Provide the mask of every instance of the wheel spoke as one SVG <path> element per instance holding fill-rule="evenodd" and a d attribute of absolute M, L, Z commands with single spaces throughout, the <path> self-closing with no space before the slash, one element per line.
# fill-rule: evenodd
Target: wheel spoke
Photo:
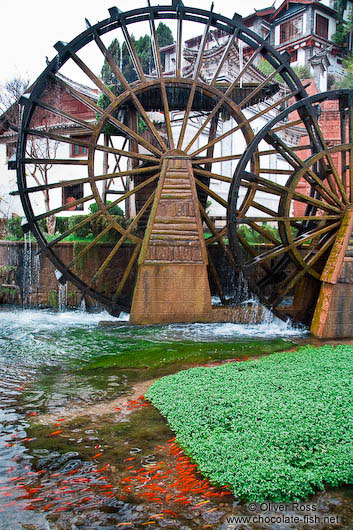
<path fill-rule="evenodd" d="M 56 245 L 56 244 L 72 234 L 79 229 L 89 223 L 101 214 L 101 210 L 99 210 L 93 214 L 88 216 L 84 219 L 75 225 L 74 228 L 69 229 L 64 232 L 54 239 L 47 243 L 46 248 L 50 248 Z"/>
<path fill-rule="evenodd" d="M 43 109 L 48 111 L 60 117 L 77 124 L 90 131 L 94 130 L 95 126 L 91 123 L 79 118 L 78 117 L 60 109 L 40 100 L 36 99 L 35 104 Z"/>
<path fill-rule="evenodd" d="M 173 135 L 170 118 L 170 114 L 166 88 L 162 64 L 156 31 L 154 17 L 153 12 L 151 12 L 149 19 L 150 30 L 152 37 L 152 47 L 157 74 L 160 79 L 161 87 L 161 91 L 164 113 L 164 115 L 169 143 L 171 149 L 174 149 L 174 142 Z"/>
<path fill-rule="evenodd" d="M 124 90 L 125 91 L 129 92 L 133 103 L 136 109 L 142 116 L 146 124 L 159 144 L 162 149 L 167 149 L 166 145 L 144 108 L 131 88 L 127 80 L 124 75 L 115 62 L 110 52 L 99 37 L 97 33 L 95 33 L 95 41 L 100 50 L 107 61 L 112 71 L 116 77 L 120 82 Z"/>
<path fill-rule="evenodd" d="M 227 226 L 225 226 L 218 232 L 217 230 L 217 235 L 215 235 L 205 240 L 205 243 L 207 247 L 218 241 L 221 237 L 222 240 L 227 234 Z"/>
<path fill-rule="evenodd" d="M 109 223 L 94 239 L 85 245 L 83 249 L 76 255 L 74 257 L 69 264 L 65 267 L 65 271 L 67 271 L 71 268 L 83 258 L 86 253 L 98 243 L 109 230 L 113 227 L 113 223 Z"/>
<path fill-rule="evenodd" d="M 286 161 L 290 164 L 296 169 L 300 167 L 305 170 L 305 173 L 301 173 L 301 176 L 306 179 L 309 184 L 316 189 L 318 187 L 326 193 L 321 193 L 325 198 L 328 202 L 332 204 L 331 198 L 339 207 L 344 207 L 343 203 L 340 200 L 336 193 L 326 186 L 325 186 L 323 182 L 310 167 L 301 160 L 295 153 L 291 152 L 291 149 L 277 136 L 268 135 L 267 141 L 273 145 L 277 147 L 277 152 L 281 154 Z M 308 176 L 316 182 L 316 188 L 315 186 Z"/>
<path fill-rule="evenodd" d="M 227 208 L 228 203 L 222 198 L 207 186 L 196 178 L 195 177 L 195 182 L 197 186 L 204 190 L 210 196 L 216 200 L 216 202 L 217 202 L 226 208 Z"/>
<path fill-rule="evenodd" d="M 142 244 L 143 243 L 138 243 L 140 244 L 137 244 L 133 253 L 129 261 L 128 265 L 118 286 L 115 293 L 114 300 L 116 300 L 120 295 L 130 274 L 135 263 L 139 255 Z"/>
<path fill-rule="evenodd" d="M 214 173 L 210 171 L 200 169 L 196 167 L 196 168 L 193 169 L 194 173 L 200 175 L 208 177 L 208 178 L 223 181 L 229 183 L 233 182 L 232 181 L 232 178 L 228 177 L 218 174 Z"/>
<path fill-rule="evenodd" d="M 116 253 L 127 238 L 131 237 L 132 231 L 153 201 L 156 192 L 153 192 L 137 215 L 129 226 L 124 232 L 119 240 L 116 244 L 100 267 L 94 275 L 91 280 L 90 285 L 92 287 L 94 283 L 98 280 Z"/>
<path fill-rule="evenodd" d="M 130 36 L 126 23 L 125 18 L 120 17 L 121 27 L 129 54 L 131 59 L 137 75 L 140 81 L 147 81 L 139 58 L 134 45 Z"/>
<path fill-rule="evenodd" d="M 156 166 L 142 167 L 140 167 L 136 168 L 122 171 L 113 173 L 109 173 L 101 175 L 94 176 L 94 180 L 98 180 L 109 179 L 119 177 L 138 175 L 141 175 L 146 173 L 150 173 L 154 171 L 159 169 L 159 165 Z"/>
<path fill-rule="evenodd" d="M 230 155 L 217 157 L 199 157 L 191 161 L 193 166 L 198 165 L 207 164 L 226 161 L 238 160 L 241 158 L 242 154 L 234 154 Z"/>
<path fill-rule="evenodd" d="M 282 64 L 275 70 L 249 94 L 239 103 L 239 107 L 242 108 L 253 98 L 277 75 L 281 72 L 284 68 L 283 64 Z"/>
<path fill-rule="evenodd" d="M 88 183 L 90 178 L 86 177 L 85 178 L 77 179 L 73 179 L 66 181 L 60 181 L 58 182 L 45 184 L 36 186 L 23 188 L 22 191 L 26 193 L 35 193 L 40 191 L 44 191 L 58 188 L 62 188 L 68 186 L 75 186 L 73 185 Z"/>
<path fill-rule="evenodd" d="M 247 180 L 251 182 L 262 184 L 263 188 L 262 192 L 263 191 L 269 190 L 268 193 L 272 193 L 276 192 L 281 195 L 286 196 L 288 193 L 288 188 L 272 181 L 264 179 L 253 173 L 249 172 L 244 172 L 242 176 L 243 180 Z M 303 202 L 324 210 L 333 211 L 341 214 L 341 209 L 330 205 L 321 201 L 295 191 L 290 191 L 293 198 L 301 202 Z"/>
<path fill-rule="evenodd" d="M 222 135 L 209 142 L 190 155 L 194 158 L 200 153 L 238 131 L 240 129 L 247 126 L 253 121 L 266 114 L 271 110 L 279 106 L 299 93 L 299 89 L 298 89 L 285 96 L 268 107 L 264 108 L 264 109 L 248 119 L 245 119 L 240 122 L 234 127 L 229 130 Z"/>
<path fill-rule="evenodd" d="M 106 111 L 95 103 L 90 99 L 86 96 L 82 94 L 77 91 L 62 79 L 57 76 L 53 75 L 53 78 L 62 86 L 76 99 L 85 105 L 97 114 L 97 115 L 101 116 L 105 115 L 107 121 L 117 128 L 125 133 L 131 138 L 135 140 L 149 151 L 161 156 L 162 152 L 155 147 L 130 128 L 120 121 L 111 115 L 106 115 Z"/>
<path fill-rule="evenodd" d="M 283 217 L 276 215 L 277 216 L 269 217 L 260 216 L 256 217 L 251 217 L 237 218 L 237 222 L 240 224 L 251 224 L 251 222 L 284 222 L 297 223 L 300 221 L 308 221 L 337 220 L 343 217 L 339 215 L 325 216 L 320 216 L 320 217 L 313 215 L 290 217 Z M 253 203 L 252 202 L 252 207 L 255 207 Z"/>
<path fill-rule="evenodd" d="M 88 159 L 68 159 L 46 158 L 25 158 L 21 159 L 21 163 L 27 164 L 42 165 L 71 165 L 75 166 L 80 165 L 88 165 Z"/>
<path fill-rule="evenodd" d="M 272 129 L 271 133 L 273 134 L 288 128 L 294 127 L 301 124 L 302 125 L 304 125 L 302 119 L 296 119 L 298 120 L 289 121 L 284 124 L 280 126 L 278 126 Z"/>
<path fill-rule="evenodd" d="M 269 216 L 277 219 L 279 216 L 278 212 L 268 208 L 261 204 L 256 202 L 257 201 L 252 201 L 250 206 L 265 213 Z M 268 218 L 264 219 L 265 220 Z"/>
<path fill-rule="evenodd" d="M 115 148 L 114 145 L 108 146 L 97 144 L 93 147 L 97 150 L 110 153 L 116 155 L 120 158 L 124 156 L 128 158 L 132 158 L 149 162 L 155 162 L 159 163 L 159 159 L 148 155 L 137 153 L 132 152 L 124 149 L 127 140 L 125 137 L 124 142 L 122 149 Z M 48 131 L 43 131 L 35 129 L 26 129 L 25 131 L 28 135 L 37 136 L 53 140 L 59 142 L 68 143 L 72 145 L 76 145 L 88 148 L 91 146 L 90 142 L 82 140 L 78 137 L 71 137 L 59 135 Z"/>
<path fill-rule="evenodd" d="M 187 125 L 194 100 L 195 93 L 196 89 L 196 85 L 200 74 L 204 52 L 207 41 L 209 30 L 212 20 L 212 16 L 210 16 L 206 25 L 205 26 L 204 31 L 198 51 L 198 53 L 193 72 L 193 81 L 190 92 L 186 108 L 179 138 L 177 146 L 178 149 L 182 149 L 183 144 Z"/>
<path fill-rule="evenodd" d="M 175 73 L 176 77 L 180 78 L 181 76 L 182 54 L 182 45 L 183 23 L 183 14 L 182 10 L 178 10 L 177 34 L 176 58 L 176 68 Z"/>
<path fill-rule="evenodd" d="M 253 222 L 254 221 L 251 221 L 248 223 L 251 228 L 257 232 L 268 241 L 273 244 L 277 245 L 280 243 L 278 239 L 273 236 L 269 231 Z"/>
<path fill-rule="evenodd" d="M 305 234 L 294 238 L 292 243 L 288 245 L 281 244 L 276 247 L 261 254 L 257 256 L 252 260 L 244 265 L 247 267 L 250 267 L 258 264 L 263 261 L 267 261 L 275 258 L 285 253 L 294 248 L 298 247 L 307 241 L 333 230 L 339 227 L 341 222 L 337 222 L 319 229 L 315 229 L 311 230 Z"/>
<path fill-rule="evenodd" d="M 321 245 L 319 249 L 300 271 L 295 271 L 287 278 L 286 285 L 281 288 L 279 296 L 272 302 L 273 307 L 277 307 L 280 303 L 284 296 L 293 289 L 293 288 L 304 275 L 308 273 L 308 272 L 319 259 L 330 247 L 334 242 L 336 234 L 332 234 L 325 243 Z"/>
<path fill-rule="evenodd" d="M 208 215 L 203 205 L 199 202 L 199 206 L 202 216 L 205 221 L 207 226 L 214 236 L 213 240 L 216 239 L 218 243 L 221 247 L 225 253 L 233 267 L 235 267 L 235 262 L 233 257 L 229 249 L 225 243 L 223 239 L 223 234 L 217 230 L 214 224 Z M 206 240 L 206 245 L 208 244 L 208 240 Z M 225 231 L 223 228 L 222 232 L 224 233 Z"/>
<path fill-rule="evenodd" d="M 233 35 L 230 36 L 228 40 L 227 44 L 217 68 L 211 81 L 210 86 L 215 86 L 215 85 L 223 67 L 226 60 L 230 54 L 232 46 L 233 46 L 234 42 L 238 35 L 240 30 L 239 29 L 235 29 Z"/>
<path fill-rule="evenodd" d="M 149 151 L 158 155 L 158 156 L 162 156 L 162 152 L 158 148 L 154 147 L 151 143 L 146 140 L 131 128 L 127 126 L 112 115 L 107 115 L 107 121 L 111 124 L 115 126 L 120 130 L 127 134 L 130 138 L 147 149 Z M 102 114 L 102 109 L 100 109 L 100 113 Z"/>
<path fill-rule="evenodd" d="M 54 209 L 48 211 L 42 214 L 33 217 L 33 221 L 38 221 L 46 218 L 56 214 L 62 211 L 66 211 L 67 210 L 75 207 L 95 198 L 95 197 L 92 193 L 91 195 L 79 199 L 66 204 Z"/>
<path fill-rule="evenodd" d="M 248 254 L 250 256 L 254 259 L 258 257 L 258 255 L 255 250 L 242 235 L 238 232 L 237 234 L 237 238 L 242 246 Z M 261 261 L 260 263 L 259 261 L 259 266 L 267 273 L 271 273 L 271 268 L 266 261 Z"/>
<path fill-rule="evenodd" d="M 345 204 L 348 204 L 348 198 L 345 190 L 343 186 L 336 167 L 329 152 L 328 148 L 317 119 L 313 116 L 313 112 L 311 109 L 310 113 L 312 122 L 314 126 L 315 131 L 323 147 L 323 152 L 325 156 L 331 169 L 332 174 L 335 182 L 341 194 L 343 200 Z"/>
<path fill-rule="evenodd" d="M 305 151 L 312 150 L 312 146 L 308 144 L 309 145 L 300 146 L 302 145 L 296 146 L 291 146 L 289 151 L 288 153 L 299 151 Z M 258 151 L 257 154 L 259 156 L 267 156 L 273 154 L 278 154 L 278 150 L 276 149 L 270 149 L 272 150 Z M 272 138 L 272 134 L 269 133 L 269 137 Z M 273 134 L 274 138 L 280 138 L 275 135 L 274 136 Z M 289 147 L 285 144 L 284 145 L 285 147 Z M 299 161 L 303 162 L 300 158 Z M 267 137 L 266 139 L 268 141 L 269 141 Z M 292 160 L 292 164 L 293 166 L 293 162 Z"/>
<path fill-rule="evenodd" d="M 159 177 L 160 173 L 157 173 L 148 179 L 132 189 L 128 191 L 118 199 L 115 200 L 108 204 L 104 207 L 107 211 L 121 202 L 122 202 L 132 195 L 136 193 L 154 181 Z"/>
<path fill-rule="evenodd" d="M 86 75 L 97 87 L 100 91 L 106 95 L 112 103 L 116 98 L 113 92 L 104 84 L 102 80 L 95 75 L 90 68 L 86 65 L 84 61 L 79 58 L 73 51 L 69 50 L 70 55 L 73 60 L 77 65 Z"/>
<path fill-rule="evenodd" d="M 261 45 L 259 46 L 258 46 L 239 73 L 235 80 L 235 83 L 239 83 L 242 79 L 249 68 L 254 62 L 255 60 L 258 56 L 263 50 L 263 46 Z"/>
<path fill-rule="evenodd" d="M 278 174 L 279 175 L 292 175 L 293 171 L 293 168 L 292 170 L 272 168 L 259 168 L 259 173 L 267 174 L 272 175 Z"/>

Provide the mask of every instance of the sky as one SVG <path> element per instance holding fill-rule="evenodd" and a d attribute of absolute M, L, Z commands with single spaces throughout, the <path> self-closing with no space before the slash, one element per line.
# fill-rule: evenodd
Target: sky
<path fill-rule="evenodd" d="M 45 60 L 46 55 L 51 61 L 57 53 L 52 46 L 59 40 L 68 42 L 80 33 L 86 29 L 84 18 L 88 19 L 92 25 L 109 17 L 108 8 L 115 5 L 124 11 L 146 6 L 146 0 L 132 0 L 128 2 L 115 3 L 114 0 L 30 0 L 1 0 L 0 5 L 1 26 L 0 37 L 0 85 L 17 76 L 25 77 L 33 82 L 44 69 L 46 65 Z M 267 7 L 272 4 L 274 0 L 250 0 L 246 2 L 231 2 L 227 0 L 214 0 L 214 12 L 230 17 L 236 12 L 244 16 L 248 15 L 256 9 Z M 203 0 L 184 0 L 184 5 L 206 9 L 210 9 L 211 1 L 207 3 Z M 151 0 L 152 5 L 169 5 L 170 0 L 161 1 Z M 281 1 L 277 0 L 276 6 L 280 5 Z"/>

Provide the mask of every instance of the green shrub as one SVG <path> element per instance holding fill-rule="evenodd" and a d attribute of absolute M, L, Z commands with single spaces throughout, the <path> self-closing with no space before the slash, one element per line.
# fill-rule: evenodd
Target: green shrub
<path fill-rule="evenodd" d="M 22 218 L 20 217 L 12 217 L 7 220 L 7 230 L 9 235 L 16 240 L 22 240 L 24 236 L 24 234 L 21 226 L 22 222 Z"/>
<path fill-rule="evenodd" d="M 278 502 L 305 499 L 326 485 L 335 487 L 344 484 L 353 484 L 353 395 L 352 391 L 353 369 L 353 347 L 348 345 L 326 346 L 318 348 L 307 346 L 294 352 L 278 353 L 256 360 L 238 363 L 234 362 L 215 367 L 200 367 L 186 370 L 159 380 L 150 387 L 146 396 L 166 418 L 177 436 L 177 441 L 198 465 L 200 471 L 214 483 L 221 486 L 229 485 L 234 494 L 245 500 L 260 501 L 269 499 Z"/>
<path fill-rule="evenodd" d="M 74 228 L 82 221 L 88 218 L 88 215 L 74 215 L 69 218 L 69 229 L 72 230 L 77 238 L 84 238 L 82 239 L 89 237 L 91 230 L 90 222 L 87 222 L 86 224 L 79 228 Z"/>
<path fill-rule="evenodd" d="M 69 229 L 69 225 L 70 219 L 72 217 L 61 217 L 57 216 L 56 219 L 56 231 L 61 234 L 65 232 Z"/>
<path fill-rule="evenodd" d="M 47 301 L 47 305 L 50 307 L 58 307 L 58 295 L 56 290 L 51 290 L 48 294 Z"/>
<path fill-rule="evenodd" d="M 109 225 L 110 221 L 107 217 L 102 214 L 93 219 L 90 223 L 92 235 L 96 236 L 98 235 Z M 121 234 L 114 228 L 112 228 L 103 236 L 102 241 L 116 241 L 121 238 Z M 114 215 L 113 217 L 124 229 L 126 226 L 125 220 L 123 216 Z"/>
<path fill-rule="evenodd" d="M 117 205 L 116 205 L 109 209 L 109 212 L 111 215 L 124 216 L 124 213 L 122 209 Z M 89 211 L 93 214 L 97 212 L 98 212 L 99 208 L 98 204 L 95 202 L 89 205 Z M 111 201 L 108 200 L 106 203 L 107 205 L 111 204 Z"/>

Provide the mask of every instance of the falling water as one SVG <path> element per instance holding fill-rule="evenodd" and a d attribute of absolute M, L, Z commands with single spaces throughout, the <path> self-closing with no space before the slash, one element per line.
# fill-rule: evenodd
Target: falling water
<path fill-rule="evenodd" d="M 82 298 L 80 306 L 80 311 L 82 312 L 86 312 L 86 300 L 84 296 L 82 296 Z"/>
<path fill-rule="evenodd" d="M 25 233 L 24 236 L 23 264 L 23 274 L 22 293 L 22 297 L 23 307 L 27 307 L 30 305 L 30 301 L 31 295 L 30 288 L 32 284 L 32 244 L 30 236 L 30 233 Z"/>
<path fill-rule="evenodd" d="M 34 248 L 31 239 L 31 234 L 24 234 L 23 266 L 22 291 L 22 301 L 23 307 L 29 307 L 34 306 L 37 298 L 40 275 L 40 256 L 34 252 Z"/>
<path fill-rule="evenodd" d="M 58 309 L 61 313 L 67 309 L 67 305 L 68 287 L 66 282 L 63 286 L 63 284 L 59 283 L 58 292 Z"/>

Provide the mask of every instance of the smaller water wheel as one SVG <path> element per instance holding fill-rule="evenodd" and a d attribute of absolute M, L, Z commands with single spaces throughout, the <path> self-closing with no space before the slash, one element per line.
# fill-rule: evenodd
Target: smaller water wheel
<path fill-rule="evenodd" d="M 230 242 L 235 258 L 246 276 L 251 290 L 267 306 L 283 319 L 289 317 L 309 325 L 313 317 L 322 285 L 333 273 L 337 282 L 343 258 L 349 255 L 349 242 L 353 225 L 353 94 L 349 89 L 318 94 L 304 99 L 288 108 L 267 124 L 256 136 L 242 157 L 236 170 L 230 193 L 228 216 Z M 257 163 L 258 171 L 251 170 Z"/>
<path fill-rule="evenodd" d="M 175 1 L 169 6 L 151 6 L 122 13 L 118 8 L 111 9 L 109 18 L 92 26 L 68 44 L 60 42 L 55 45 L 58 54 L 38 79 L 28 99 L 21 100 L 24 106 L 17 155 L 18 187 L 29 228 L 36 237 L 44 254 L 54 263 L 63 281 L 69 280 L 84 293 L 101 302 L 113 313 L 130 310 L 138 262 L 152 257 L 142 248 L 151 214 L 156 222 L 148 235 L 160 252 L 157 262 L 171 258 L 174 262 L 201 259 L 197 245 L 202 241 L 208 251 L 218 245 L 221 256 L 235 269 L 235 261 L 226 243 L 228 194 L 234 168 L 242 153 L 262 124 L 265 113 L 277 111 L 292 98 L 303 98 L 307 94 L 289 64 L 288 55 L 280 54 L 242 24 L 240 16 L 229 19 L 213 12 L 189 7 Z M 166 50 L 158 44 L 157 25 L 161 21 L 168 24 L 175 36 L 175 54 L 166 64 Z M 116 37 L 128 54 L 131 77 L 127 78 L 120 63 L 112 57 L 108 45 Z M 154 54 L 146 65 L 139 56 L 134 36 L 147 32 Z M 225 298 L 217 264 L 210 253 L 202 257 L 223 303 Z M 59 235 L 47 236 L 47 226 L 49 219 L 67 214 L 71 215 L 69 225 Z M 107 60 L 115 81 L 114 87 L 106 86 L 99 76 L 103 60 Z M 158 204 L 170 198 L 176 202 L 167 215 L 154 214 Z M 208 201 L 218 206 L 222 227 L 208 213 Z M 63 248 L 66 238 L 75 240 L 73 256 Z M 87 205 L 95 207 L 86 218 L 79 219 L 77 213 L 87 214 Z M 157 187 L 163 179 L 167 179 L 163 191 Z M 263 65 L 268 74 L 260 73 L 258 65 Z M 105 98 L 105 105 L 99 105 L 98 96 Z M 175 287 L 175 297 L 180 295 Z"/>

